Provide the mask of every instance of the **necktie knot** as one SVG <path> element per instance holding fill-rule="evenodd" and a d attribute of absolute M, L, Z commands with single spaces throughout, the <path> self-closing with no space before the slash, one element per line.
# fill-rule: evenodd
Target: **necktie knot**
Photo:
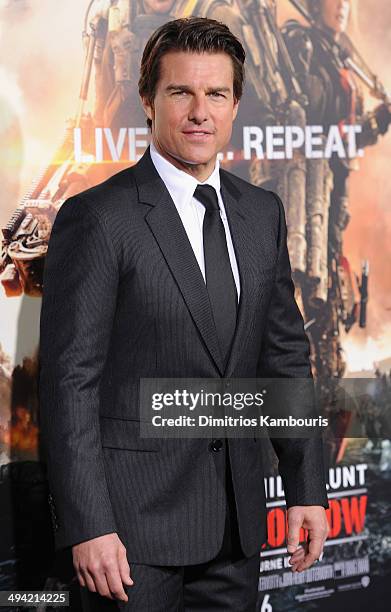
<path fill-rule="evenodd" d="M 217 212 L 219 211 L 219 207 L 217 195 L 215 188 L 212 186 L 207 184 L 203 185 L 199 184 L 196 188 L 194 193 L 194 197 L 203 204 L 205 208 L 207 213 Z"/>

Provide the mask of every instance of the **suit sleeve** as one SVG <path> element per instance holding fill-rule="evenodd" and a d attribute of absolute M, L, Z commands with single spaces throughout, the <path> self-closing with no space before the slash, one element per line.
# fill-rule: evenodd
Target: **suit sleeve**
<path fill-rule="evenodd" d="M 305 332 L 303 319 L 294 296 L 294 286 L 291 275 L 291 269 L 287 245 L 287 231 L 284 208 L 280 198 L 273 193 L 279 207 L 279 228 L 277 268 L 274 286 L 264 331 L 261 351 L 258 363 L 257 376 L 261 378 L 312 378 L 309 341 Z M 277 438 L 270 437 L 271 441 L 278 458 L 278 466 L 283 483 L 287 507 L 298 505 L 319 505 L 328 508 L 325 478 L 322 441 L 320 437 L 301 439 Z"/>
<path fill-rule="evenodd" d="M 99 417 L 99 382 L 106 361 L 115 311 L 118 280 L 117 259 L 105 226 L 89 203 L 78 196 L 68 199 L 60 208 L 53 225 L 44 267 L 42 308 L 40 318 L 39 383 L 40 415 L 43 449 L 46 456 L 50 494 L 49 500 L 53 524 L 56 549 L 64 548 L 108 533 L 115 532 L 116 528 L 106 482 L 100 438 Z"/>

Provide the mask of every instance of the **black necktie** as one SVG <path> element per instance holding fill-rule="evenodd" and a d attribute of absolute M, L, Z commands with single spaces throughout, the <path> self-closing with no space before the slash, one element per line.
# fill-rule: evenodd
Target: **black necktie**
<path fill-rule="evenodd" d="M 205 206 L 205 212 L 203 226 L 203 239 L 206 285 L 209 296 L 218 337 L 224 362 L 226 364 L 235 330 L 237 309 L 237 292 L 229 257 L 224 226 L 220 214 L 216 190 L 210 185 L 198 185 L 193 196 Z"/>

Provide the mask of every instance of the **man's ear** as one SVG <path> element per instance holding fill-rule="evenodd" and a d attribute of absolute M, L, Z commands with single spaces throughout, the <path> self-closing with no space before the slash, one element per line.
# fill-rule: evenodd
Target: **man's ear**
<path fill-rule="evenodd" d="M 152 102 L 146 98 L 142 97 L 141 100 L 144 111 L 149 119 L 152 121 L 154 120 L 154 111 L 153 102 Z"/>

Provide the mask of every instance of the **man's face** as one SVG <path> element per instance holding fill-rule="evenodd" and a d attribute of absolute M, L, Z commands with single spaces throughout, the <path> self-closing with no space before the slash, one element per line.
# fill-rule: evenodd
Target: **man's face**
<path fill-rule="evenodd" d="M 233 67 L 231 57 L 224 52 L 214 53 L 191 53 L 174 51 L 161 57 L 160 76 L 156 89 L 155 97 L 152 104 L 144 100 L 143 105 L 148 117 L 152 120 L 152 135 L 154 143 L 160 153 L 173 163 L 177 162 L 192 166 L 188 171 L 196 173 L 199 165 L 199 174 L 204 174 L 206 178 L 212 172 L 217 154 L 229 141 L 232 131 L 232 123 L 237 114 L 238 104 L 233 95 Z"/>
<path fill-rule="evenodd" d="M 350 0 L 321 0 L 321 17 L 324 24 L 338 34 L 345 31 L 347 27 L 350 10 Z"/>

